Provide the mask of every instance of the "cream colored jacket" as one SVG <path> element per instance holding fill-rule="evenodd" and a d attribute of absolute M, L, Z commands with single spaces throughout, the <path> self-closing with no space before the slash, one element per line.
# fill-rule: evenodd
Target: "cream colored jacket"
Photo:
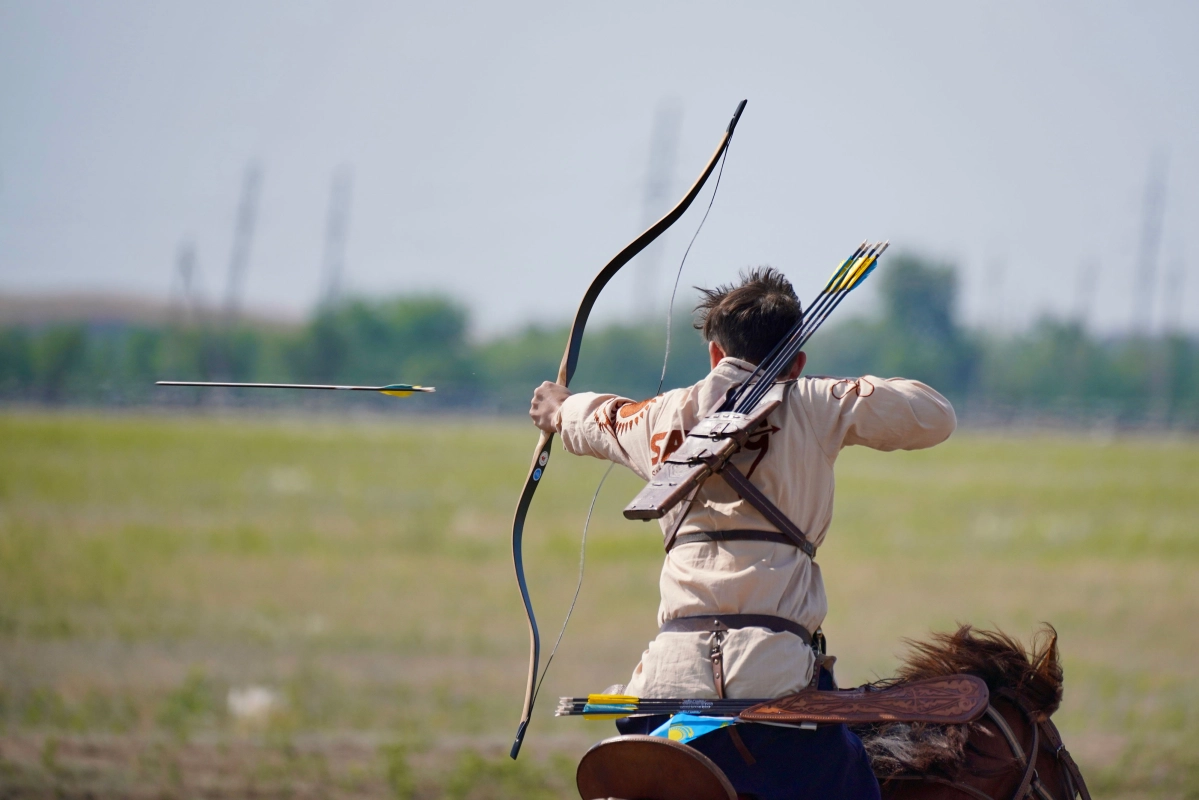
<path fill-rule="evenodd" d="M 948 400 L 917 380 L 866 378 L 801 377 L 793 383 L 776 385 L 768 396 L 785 400 L 733 461 L 817 546 L 822 543 L 832 522 L 835 460 L 843 446 L 864 445 L 878 450 L 923 449 L 942 442 L 955 430 L 956 416 Z M 659 624 L 677 617 L 710 614 L 766 614 L 788 618 L 815 632 L 827 614 L 827 601 L 819 566 L 793 546 L 757 541 L 679 544 L 667 554 L 660 578 Z M 700 383 L 639 402 L 607 394 L 581 393 L 570 396 L 561 407 L 559 428 L 565 448 L 571 453 L 615 461 L 648 480 L 698 421 L 718 407 L 731 389 L 746 380 L 754 365 L 726 357 Z M 810 682 L 814 653 L 796 636 L 756 627 L 729 631 L 724 643 L 726 697 L 773 698 L 796 692 Z M 636 697 L 715 698 L 716 691 L 708 654 L 711 633 L 661 633 L 649 643 L 625 690 Z M 686 512 L 678 533 L 742 529 L 775 529 L 719 477 L 706 481 L 689 509 L 681 508 L 661 521 L 664 536 Z"/>

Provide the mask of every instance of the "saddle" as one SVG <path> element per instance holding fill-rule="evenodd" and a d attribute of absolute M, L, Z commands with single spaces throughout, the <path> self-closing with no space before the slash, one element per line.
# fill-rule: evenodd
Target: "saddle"
<path fill-rule="evenodd" d="M 665 738 L 642 735 L 612 737 L 595 745 L 584 755 L 577 769 L 576 782 L 582 800 L 597 800 L 601 798 L 624 798 L 628 800 L 736 800 L 737 795 L 732 785 L 721 769 L 705 755 L 687 745 Z"/>
<path fill-rule="evenodd" d="M 901 721 L 940 724 L 965 724 L 981 717 L 990 703 L 988 688 L 982 680 L 972 675 L 956 674 L 913 681 L 882 688 L 867 685 L 852 689 L 827 691 L 809 688 L 792 695 L 754 705 L 739 714 L 740 719 L 749 722 L 781 723 L 866 724 Z"/>

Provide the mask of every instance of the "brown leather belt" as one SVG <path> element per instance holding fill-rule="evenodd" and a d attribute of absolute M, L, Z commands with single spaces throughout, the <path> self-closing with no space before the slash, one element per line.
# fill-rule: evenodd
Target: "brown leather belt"
<path fill-rule="evenodd" d="M 753 627 L 762 627 L 777 633 L 787 632 L 797 636 L 807 645 L 811 645 L 812 634 L 800 624 L 784 618 L 771 615 L 755 614 L 719 614 L 711 615 L 680 617 L 666 621 L 660 628 L 660 632 L 723 632 L 733 629 Z"/>
<path fill-rule="evenodd" d="M 672 548 L 681 544 L 700 542 L 751 541 L 762 541 L 795 546 L 794 540 L 786 534 L 776 531 L 752 530 L 740 530 L 703 531 L 678 534 L 672 542 Z"/>

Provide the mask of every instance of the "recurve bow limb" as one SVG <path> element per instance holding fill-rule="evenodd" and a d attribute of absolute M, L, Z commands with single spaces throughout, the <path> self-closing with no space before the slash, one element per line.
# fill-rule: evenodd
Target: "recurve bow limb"
<path fill-rule="evenodd" d="M 601 291 L 620 269 L 679 219 L 695 199 L 725 153 L 747 101 L 741 100 L 716 149 L 701 173 L 682 199 L 666 214 L 625 247 L 603 267 L 591 282 L 576 312 L 570 331 L 566 348 L 557 376 L 557 383 L 567 387 L 576 367 L 583 334 L 590 313 Z M 517 758 L 529 723 L 536 698 L 540 651 L 540 636 L 530 598 L 523 563 L 523 530 L 529 507 L 549 461 L 553 434 L 543 432 L 540 436 L 513 519 L 512 540 L 513 561 L 518 585 L 529 625 L 530 641 L 530 660 L 522 714 L 510 755 L 513 760 Z"/>

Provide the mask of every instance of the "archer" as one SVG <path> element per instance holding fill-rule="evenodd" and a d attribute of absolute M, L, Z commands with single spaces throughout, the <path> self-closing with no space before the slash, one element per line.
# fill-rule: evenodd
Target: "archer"
<path fill-rule="evenodd" d="M 810 685 L 834 689 L 831 662 L 819 651 L 819 630 L 828 610 L 821 570 L 795 539 L 779 529 L 724 481 L 706 480 L 661 523 L 667 553 L 660 579 L 659 633 L 644 652 L 627 685 L 614 692 L 648 698 L 777 698 L 793 694 Z M 947 439 L 957 424 L 951 404 L 931 387 L 906 379 L 801 377 L 807 356 L 800 350 L 763 399 L 780 401 L 730 461 L 768 500 L 814 548 L 823 542 L 833 517 L 834 463 L 841 449 L 855 444 L 886 451 L 929 448 Z M 700 421 L 721 407 L 802 320 L 803 309 L 788 279 L 768 266 L 743 272 L 739 283 L 703 291 L 697 325 L 708 344 L 712 372 L 698 383 L 639 402 L 609 394 L 572 393 L 564 386 L 546 381 L 533 394 L 530 416 L 541 431 L 561 434 L 567 451 L 617 462 L 649 482 Z M 727 726 L 687 742 L 723 768 L 736 790 L 766 800 L 777 797 L 879 797 L 878 785 L 859 739 L 843 725 L 823 725 L 814 731 L 759 725 Z M 650 733 L 668 718 L 643 716 L 617 720 L 622 734 Z"/>

